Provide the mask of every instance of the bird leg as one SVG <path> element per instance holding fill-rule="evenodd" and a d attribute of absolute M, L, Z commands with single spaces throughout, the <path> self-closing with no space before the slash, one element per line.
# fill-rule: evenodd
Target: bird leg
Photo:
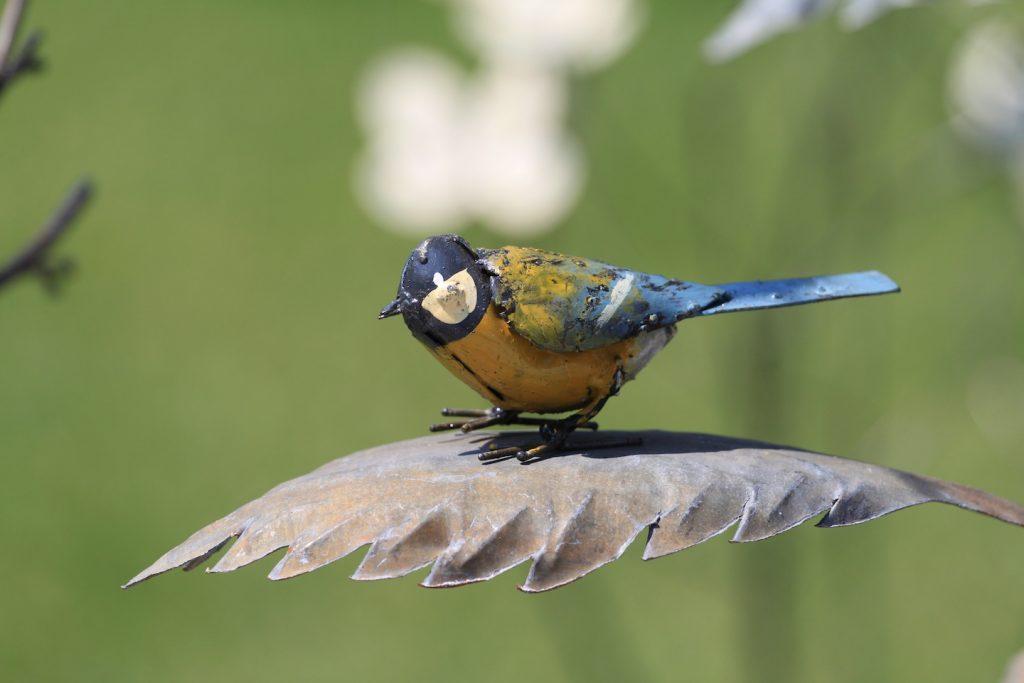
<path fill-rule="evenodd" d="M 482 461 L 487 461 L 514 456 L 521 462 L 526 462 L 567 448 L 566 443 L 569 436 L 577 429 L 592 423 L 590 419 L 599 412 L 607 400 L 607 396 L 580 412 L 563 419 L 546 421 L 539 427 L 543 443 L 529 448 L 519 447 L 492 448 L 477 457 Z M 619 439 L 599 440 L 582 446 L 588 449 L 592 449 L 639 445 L 642 440 L 638 437 L 627 437 Z"/>
<path fill-rule="evenodd" d="M 496 425 L 527 425 L 544 427 L 559 421 L 541 418 L 522 417 L 518 411 L 510 411 L 497 407 L 493 407 L 489 409 L 460 409 L 444 408 L 441 412 L 444 417 L 463 417 L 474 418 L 469 420 L 445 422 L 431 425 L 429 429 L 433 432 L 447 431 L 458 429 L 465 433 Z M 598 427 L 597 423 L 587 421 L 576 426 L 580 428 L 596 430 Z"/>

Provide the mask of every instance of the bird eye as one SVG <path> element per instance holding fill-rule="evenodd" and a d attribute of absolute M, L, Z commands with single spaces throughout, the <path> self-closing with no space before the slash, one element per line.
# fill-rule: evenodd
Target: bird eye
<path fill-rule="evenodd" d="M 433 277 L 435 288 L 424 297 L 421 306 L 435 318 L 445 324 L 454 325 L 463 321 L 472 313 L 476 306 L 477 300 L 477 292 L 476 285 L 467 268 L 446 279 L 439 273 L 435 273 Z"/>

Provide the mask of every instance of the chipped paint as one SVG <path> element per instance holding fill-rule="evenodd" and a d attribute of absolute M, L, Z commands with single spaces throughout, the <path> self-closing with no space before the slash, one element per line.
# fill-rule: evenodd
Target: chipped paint
<path fill-rule="evenodd" d="M 396 300 L 381 311 L 381 318 L 401 312 L 408 328 L 446 368 L 496 407 L 512 413 L 552 413 L 581 410 L 573 419 L 582 420 L 592 418 L 625 381 L 632 380 L 673 337 L 676 323 L 695 316 L 792 305 L 898 291 L 898 287 L 884 275 L 874 272 L 782 280 L 745 282 L 709 286 L 623 268 L 598 261 L 525 247 L 511 246 L 474 250 L 458 235 L 442 235 L 423 241 L 406 262 Z M 445 423 L 437 427 L 472 429 L 509 422 L 488 417 L 477 423 Z"/>
<path fill-rule="evenodd" d="M 530 248 L 509 246 L 481 253 L 489 268 L 500 275 L 494 278 L 495 302 L 501 315 L 517 333 L 544 349 L 567 352 L 593 349 L 630 339 L 643 332 L 666 327 L 720 302 L 726 296 L 720 289 L 638 272 L 596 261 Z"/>
<path fill-rule="evenodd" d="M 607 304 L 597 319 L 596 326 L 600 328 L 607 324 L 612 317 L 619 309 L 629 292 L 631 291 L 634 278 L 633 274 L 628 273 L 614 284 L 609 296 Z"/>
<path fill-rule="evenodd" d="M 477 287 L 469 271 L 465 269 L 446 279 L 441 273 L 435 271 L 433 279 L 436 288 L 424 297 L 421 306 L 437 319 L 443 323 L 451 325 L 458 324 L 467 318 L 475 309 L 477 301 Z"/>

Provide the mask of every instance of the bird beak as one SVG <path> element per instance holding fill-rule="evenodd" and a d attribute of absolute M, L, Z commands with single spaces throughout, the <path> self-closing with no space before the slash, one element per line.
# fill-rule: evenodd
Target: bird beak
<path fill-rule="evenodd" d="M 399 298 L 396 298 L 382 309 L 379 314 L 377 319 L 381 320 L 401 313 L 401 302 Z"/>

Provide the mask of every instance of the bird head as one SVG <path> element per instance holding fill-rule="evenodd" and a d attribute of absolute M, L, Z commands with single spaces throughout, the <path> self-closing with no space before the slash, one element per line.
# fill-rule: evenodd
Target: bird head
<path fill-rule="evenodd" d="M 430 346 L 442 345 L 468 335 L 481 320 L 491 300 L 491 289 L 488 275 L 480 266 L 477 254 L 464 239 L 456 235 L 446 234 L 425 239 L 411 254 L 404 267 L 396 298 L 379 313 L 380 320 L 401 313 L 406 324 L 415 336 Z"/>

